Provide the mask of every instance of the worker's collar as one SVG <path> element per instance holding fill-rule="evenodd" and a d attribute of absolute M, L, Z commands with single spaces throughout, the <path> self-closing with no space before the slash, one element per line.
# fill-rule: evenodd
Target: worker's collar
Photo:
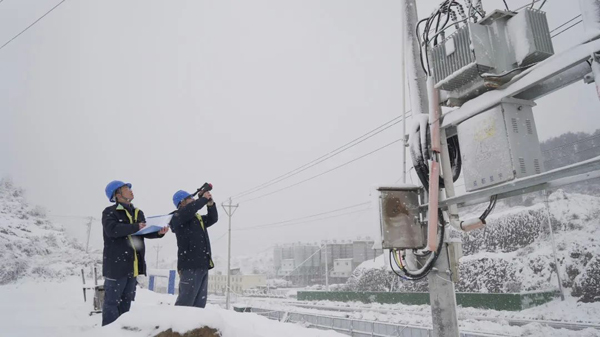
<path fill-rule="evenodd" d="M 119 202 L 118 204 L 117 202 L 117 210 L 126 210 L 131 211 L 135 209 L 135 208 L 132 203 L 128 204 L 124 204 Z"/>

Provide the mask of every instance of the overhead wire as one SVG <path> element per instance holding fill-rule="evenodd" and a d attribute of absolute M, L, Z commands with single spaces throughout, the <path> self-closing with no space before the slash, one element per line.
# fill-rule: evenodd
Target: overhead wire
<path fill-rule="evenodd" d="M 50 13 L 53 11 L 66 1 L 67 0 L 63 0 L 49 10 L 31 24 L 24 29 L 16 35 L 1 46 L 0 45 L 0 50 L 1 50 L 10 43 L 16 39 L 22 34 L 32 27 L 45 17 Z"/>
<path fill-rule="evenodd" d="M 239 198 L 257 192 L 280 182 L 298 174 L 320 163 L 332 158 L 341 153 L 363 142 L 384 131 L 401 122 L 403 119 L 412 116 L 408 114 L 412 110 L 408 110 L 402 115 L 398 116 L 391 120 L 341 146 L 318 158 L 284 174 L 279 176 L 264 183 L 258 185 L 243 192 L 233 195 L 232 198 Z"/>
<path fill-rule="evenodd" d="M 285 223 L 276 225 L 266 226 L 260 227 L 262 226 L 254 226 L 237 229 L 235 231 L 258 230 L 269 229 L 292 226 L 325 220 L 354 214 L 365 212 L 371 210 L 370 208 L 363 209 L 352 211 L 320 218 L 302 221 L 290 223 Z"/>
<path fill-rule="evenodd" d="M 583 20 L 579 20 L 579 21 L 575 23 L 563 30 L 553 35 L 551 35 L 551 38 L 554 38 L 569 30 L 574 27 L 583 22 Z"/>
<path fill-rule="evenodd" d="M 258 228 L 281 224 L 303 220 L 323 215 L 334 213 L 340 211 L 358 207 L 370 204 L 370 202 L 364 202 L 362 203 L 356 204 L 328 211 L 310 215 L 298 218 L 281 221 L 266 224 L 260 225 L 244 228 L 245 229 Z"/>
<path fill-rule="evenodd" d="M 534 4 L 538 2 L 539 2 L 544 0 L 533 0 L 531 4 L 527 4 L 520 7 L 513 11 L 519 11 L 525 8 L 530 7 Z"/>
<path fill-rule="evenodd" d="M 568 24 L 573 21 L 582 16 L 582 14 L 580 14 L 572 18 L 560 25 L 551 30 L 550 33 L 552 33 Z"/>
<path fill-rule="evenodd" d="M 250 199 L 238 201 L 241 203 L 245 203 L 263 198 L 271 195 L 294 187 L 317 178 L 331 172 L 357 161 L 382 150 L 401 141 L 405 139 L 399 138 L 385 145 L 367 153 L 351 160 L 326 171 L 312 176 L 299 182 L 289 185 L 271 192 L 267 193 L 261 195 Z"/>

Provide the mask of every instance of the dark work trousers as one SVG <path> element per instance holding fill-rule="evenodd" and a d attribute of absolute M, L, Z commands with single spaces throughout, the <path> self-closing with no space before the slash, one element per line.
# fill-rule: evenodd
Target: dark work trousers
<path fill-rule="evenodd" d="M 208 269 L 189 269 L 187 270 L 181 270 L 180 273 L 179 293 L 175 305 L 178 306 L 190 306 L 204 308 L 207 301 Z"/>
<path fill-rule="evenodd" d="M 115 279 L 105 278 L 104 287 L 105 293 L 104 298 L 104 302 L 102 310 L 102 325 L 104 326 L 113 322 L 121 315 L 130 310 L 131 302 L 135 299 L 136 287 L 137 281 L 135 277 L 122 277 L 124 278 Z"/>

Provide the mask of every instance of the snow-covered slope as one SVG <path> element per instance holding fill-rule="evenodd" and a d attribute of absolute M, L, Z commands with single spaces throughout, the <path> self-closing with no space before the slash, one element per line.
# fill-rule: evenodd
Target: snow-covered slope
<path fill-rule="evenodd" d="M 53 279 L 76 274 L 83 267 L 91 264 L 95 260 L 99 264 L 99 256 L 93 256 L 87 255 L 80 245 L 66 236 L 63 227 L 54 224 L 47 218 L 44 210 L 39 207 L 29 205 L 24 196 L 24 191 L 16 186 L 8 179 L 2 179 L 0 183 L 0 260 L 2 264 L 0 271 L 0 284 L 5 284 L 27 277 Z"/>
<path fill-rule="evenodd" d="M 315 329 L 308 329 L 295 324 L 278 322 L 255 314 L 230 311 L 209 304 L 206 309 L 173 306 L 176 296 L 156 293 L 139 287 L 130 311 L 108 326 L 101 327 L 101 315 L 97 314 L 90 316 L 92 305 L 88 294 L 88 302 L 84 303 L 81 291 L 81 280 L 74 276 L 61 281 L 50 281 L 38 282 L 31 280 L 25 280 L 19 283 L 0 286 L 0 336 L 15 337 L 47 336 L 56 337 L 71 337 L 88 336 L 136 337 L 157 336 L 160 332 L 171 330 L 182 334 L 176 336 L 215 336 L 185 332 L 206 326 L 218 330 L 221 337 L 339 337 L 344 336 L 334 332 Z"/>
<path fill-rule="evenodd" d="M 483 229 L 462 235 L 464 256 L 460 262 L 460 281 L 457 285 L 457 291 L 476 292 L 515 292 L 558 289 L 558 284 L 554 266 L 550 231 L 547 223 L 548 215 L 543 199 L 538 197 L 530 207 L 501 205 L 488 219 L 488 225 Z M 567 193 L 559 190 L 549 195 L 550 214 L 557 250 L 557 257 L 562 284 L 575 296 L 581 296 L 584 301 L 600 300 L 600 201 L 600 197 L 574 193 Z M 427 282 L 409 282 L 393 285 L 395 279 L 381 258 L 374 262 L 366 262 L 358 268 L 348 283 L 349 290 L 385 290 L 391 287 L 401 287 L 408 291 L 424 291 L 427 287 Z M 477 215 L 481 210 L 473 209 L 471 216 Z"/>

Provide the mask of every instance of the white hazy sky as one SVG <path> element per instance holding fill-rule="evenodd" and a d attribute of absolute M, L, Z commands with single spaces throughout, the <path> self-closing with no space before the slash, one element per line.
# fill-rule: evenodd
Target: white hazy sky
<path fill-rule="evenodd" d="M 28 31 L 0 51 L 0 176 L 7 176 L 26 189 L 30 202 L 44 206 L 54 215 L 99 217 L 108 204 L 103 187 L 114 178 L 131 182 L 136 196 L 134 203 L 151 216 L 172 211 L 171 195 L 178 189 L 192 190 L 206 181 L 214 183 L 214 197 L 219 203 L 229 196 L 251 188 L 310 161 L 399 115 L 402 111 L 400 90 L 401 16 L 399 1 L 318 0 L 192 1 L 67 1 Z M 377 183 L 395 183 L 400 177 L 400 144 L 396 144 L 373 155 L 298 186 L 240 206 L 233 219 L 233 253 L 249 255 L 277 243 L 331 239 L 348 239 L 373 234 L 377 229 L 369 211 L 309 223 L 246 232 L 237 229 L 301 217 L 368 201 L 370 188 Z M 593 86 L 578 83 L 538 102 L 535 112 L 541 140 L 570 131 L 592 131 L 600 127 L 600 105 Z M 59 0 L 7 0 L 0 2 L 0 44 L 4 43 L 56 4 Z M 341 164 L 401 137 L 399 124 L 356 147 L 293 178 L 256 194 L 281 188 Z M 580 13 L 575 1 L 548 0 L 545 6 L 551 29 Z M 222 255 L 226 248 L 227 219 L 221 208 L 221 220 L 211 231 L 213 250 Z M 572 46 L 584 29 L 580 25 L 554 39 L 557 52 Z M 85 237 L 85 219 L 55 218 L 79 238 Z M 429 14 L 437 0 L 419 0 L 419 15 Z M 92 244 L 99 248 L 102 241 L 100 222 L 94 222 Z M 174 235 L 161 240 L 166 249 L 162 253 L 175 255 Z M 503 7 L 502 1 L 483 1 L 487 11 Z M 530 1 L 506 0 L 513 9 Z"/>

